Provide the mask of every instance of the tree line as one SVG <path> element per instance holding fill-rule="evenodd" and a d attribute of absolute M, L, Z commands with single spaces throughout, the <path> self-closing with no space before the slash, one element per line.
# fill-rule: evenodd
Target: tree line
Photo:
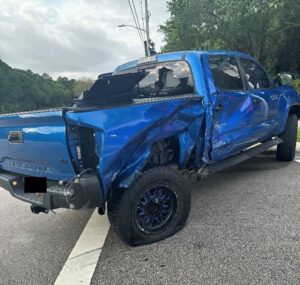
<path fill-rule="evenodd" d="M 89 88 L 93 83 L 93 79 L 84 78 L 79 80 L 69 79 L 65 77 L 59 77 L 55 80 L 45 73 L 41 75 L 34 73 L 30 70 L 25 71 L 25 70 L 16 69 L 12 68 L 2 61 L 0 59 L 0 97 L 1 101 L 0 108 L 0 113 L 5 113 L 40 109 L 64 106 L 72 106 L 74 98 L 80 95 L 82 91 Z"/>
<path fill-rule="evenodd" d="M 293 72 L 300 75 L 300 0 L 250 0 L 246 1 L 242 0 L 169 0 L 168 5 L 168 9 L 170 13 L 170 18 L 160 28 L 165 40 L 164 52 L 180 50 L 217 49 L 225 49 L 236 50 L 246 52 L 255 57 L 268 68 L 270 72 L 274 74 L 285 71 Z"/>

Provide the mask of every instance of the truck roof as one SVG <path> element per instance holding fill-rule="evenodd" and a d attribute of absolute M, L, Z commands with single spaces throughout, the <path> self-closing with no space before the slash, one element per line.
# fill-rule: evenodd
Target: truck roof
<path fill-rule="evenodd" d="M 236 51 L 224 50 L 200 50 L 196 51 L 181 51 L 166 53 L 160 54 L 156 54 L 155 56 L 155 60 L 156 62 L 160 62 L 176 60 L 182 60 L 184 59 L 186 55 L 191 54 L 197 55 L 199 56 L 204 54 L 209 55 L 221 55 L 250 57 L 250 55 L 246 53 Z M 119 72 L 125 70 L 136 67 L 140 62 L 140 60 L 149 58 L 150 62 L 151 60 L 151 55 L 150 57 L 146 57 L 141 59 L 137 59 L 118 66 L 115 71 L 115 72 Z"/>

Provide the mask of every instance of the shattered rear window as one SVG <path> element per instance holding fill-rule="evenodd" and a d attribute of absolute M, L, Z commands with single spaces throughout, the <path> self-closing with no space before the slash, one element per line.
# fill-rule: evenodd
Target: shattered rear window
<path fill-rule="evenodd" d="M 176 61 L 172 62 L 159 63 L 154 67 L 143 70 L 148 73 L 134 88 L 135 98 L 149 98 L 167 96 L 177 96 L 194 93 L 194 85 L 192 76 L 189 65 L 183 61 Z M 137 69 L 130 69 L 117 74 L 132 73 L 137 72 Z"/>

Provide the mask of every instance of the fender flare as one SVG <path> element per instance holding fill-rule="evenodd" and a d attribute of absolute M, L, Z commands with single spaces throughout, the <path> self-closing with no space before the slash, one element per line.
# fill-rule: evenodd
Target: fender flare
<path fill-rule="evenodd" d="M 296 114 L 299 120 L 300 116 L 300 104 L 298 103 L 294 103 L 296 104 L 292 104 L 289 109 L 289 113 L 287 114 Z"/>

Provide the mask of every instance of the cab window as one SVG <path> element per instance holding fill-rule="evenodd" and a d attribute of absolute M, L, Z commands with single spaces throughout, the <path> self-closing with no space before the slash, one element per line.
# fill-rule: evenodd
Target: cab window
<path fill-rule="evenodd" d="M 194 93 L 194 86 L 192 77 L 191 72 L 189 66 L 186 62 L 182 61 L 177 61 L 175 62 L 168 62 L 159 64 L 155 67 L 150 69 L 144 70 L 149 73 L 144 79 L 140 81 L 136 88 L 136 92 L 146 97 L 169 96 L 174 96 Z"/>
<path fill-rule="evenodd" d="M 270 84 L 268 76 L 261 66 L 254 61 L 248 59 L 242 58 L 239 59 L 239 60 L 245 72 L 246 79 L 248 83 L 249 88 L 252 89 L 259 89 L 270 88 Z"/>
<path fill-rule="evenodd" d="M 210 56 L 209 59 L 209 66 L 211 70 L 213 77 L 215 85 L 220 88 L 224 90 L 238 91 L 243 90 L 243 84 L 238 66 L 235 58 L 233 57 L 214 56 Z"/>
<path fill-rule="evenodd" d="M 148 74 L 135 86 L 133 91 L 135 94 L 134 98 L 149 98 L 169 96 L 178 96 L 188 94 L 194 94 L 194 85 L 192 76 L 190 68 L 187 62 L 183 61 L 172 61 L 168 62 L 158 63 L 153 67 L 143 69 Z M 139 70 L 136 68 L 130 68 L 132 69 L 125 70 L 121 72 L 116 72 L 115 74 L 133 73 Z"/>

